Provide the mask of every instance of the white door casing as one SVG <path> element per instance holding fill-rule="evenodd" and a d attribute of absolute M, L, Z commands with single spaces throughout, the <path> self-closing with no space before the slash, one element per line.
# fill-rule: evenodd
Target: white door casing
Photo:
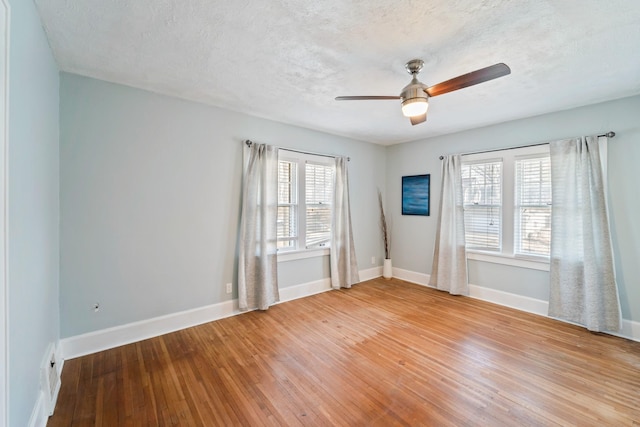
<path fill-rule="evenodd" d="M 0 425 L 8 425 L 8 399 L 9 395 L 8 374 L 8 291 L 7 274 L 7 158 L 8 142 L 9 70 L 9 31 L 10 11 L 8 0 L 0 0 L 0 95 L 0 223 Z"/>

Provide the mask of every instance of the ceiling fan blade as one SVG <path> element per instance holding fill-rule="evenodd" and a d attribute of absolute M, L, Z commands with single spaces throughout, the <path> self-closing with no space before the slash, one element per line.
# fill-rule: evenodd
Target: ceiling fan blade
<path fill-rule="evenodd" d="M 423 122 L 425 122 L 427 117 L 427 113 L 424 113 L 424 114 L 417 116 L 410 117 L 411 124 L 414 126 Z"/>
<path fill-rule="evenodd" d="M 451 79 L 437 84 L 424 90 L 431 97 L 440 95 L 474 85 L 488 81 L 510 74 L 511 70 L 505 63 L 498 63 Z"/>
<path fill-rule="evenodd" d="M 334 99 L 339 101 L 344 100 L 398 100 L 402 98 L 399 96 L 339 96 Z"/>

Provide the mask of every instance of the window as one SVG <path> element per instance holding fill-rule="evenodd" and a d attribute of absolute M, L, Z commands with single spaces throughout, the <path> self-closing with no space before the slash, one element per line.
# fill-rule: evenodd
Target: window
<path fill-rule="evenodd" d="M 502 160 L 496 160 L 480 163 L 462 164 L 462 172 L 465 230 L 465 235 L 468 248 L 493 251 L 499 251 L 501 247 L 502 197 Z"/>
<path fill-rule="evenodd" d="M 546 261 L 550 252 L 551 220 L 551 179 L 549 149 L 548 145 L 503 150 L 463 156 L 462 176 L 466 247 L 471 253 L 478 252 L 513 258 L 531 258 Z"/>
<path fill-rule="evenodd" d="M 279 154 L 278 181 L 278 196 L 277 243 L 278 252 L 310 250 L 328 247 L 331 239 L 331 221 L 335 168 L 330 159 L 318 156 L 291 153 L 282 149 Z"/>
<path fill-rule="evenodd" d="M 515 255 L 527 255 L 550 256 L 551 224 L 551 171 L 550 160 L 549 156 L 529 158 L 516 159 L 515 163 L 516 175 L 515 181 L 516 185 L 515 202 Z"/>

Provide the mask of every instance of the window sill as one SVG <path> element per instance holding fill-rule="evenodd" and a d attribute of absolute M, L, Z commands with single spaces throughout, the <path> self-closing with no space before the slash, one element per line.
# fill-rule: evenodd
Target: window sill
<path fill-rule="evenodd" d="M 277 254 L 277 262 L 284 262 L 296 260 L 326 256 L 330 254 L 330 248 L 321 248 L 319 249 L 303 250 L 293 251 L 289 251 Z"/>
<path fill-rule="evenodd" d="M 492 263 L 512 266 L 537 270 L 544 271 L 549 271 L 549 260 L 537 260 L 518 258 L 501 254 L 492 254 L 467 251 L 467 259 L 470 260 L 480 261 Z"/>

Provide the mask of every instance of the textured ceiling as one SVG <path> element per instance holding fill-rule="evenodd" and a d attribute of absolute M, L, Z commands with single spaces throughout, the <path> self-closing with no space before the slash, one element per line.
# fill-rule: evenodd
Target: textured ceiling
<path fill-rule="evenodd" d="M 55 56 L 61 70 L 172 95 L 279 121 L 385 145 L 409 141 L 640 93 L 640 0 L 267 0 L 36 0 Z M 419 77 L 427 86 L 501 61 L 511 66 L 512 75 L 431 99 L 427 122 L 413 127 L 401 113 L 399 101 L 334 101 L 337 95 L 397 95 L 411 79 L 404 69 L 405 61 L 420 57 L 426 63 Z"/>

